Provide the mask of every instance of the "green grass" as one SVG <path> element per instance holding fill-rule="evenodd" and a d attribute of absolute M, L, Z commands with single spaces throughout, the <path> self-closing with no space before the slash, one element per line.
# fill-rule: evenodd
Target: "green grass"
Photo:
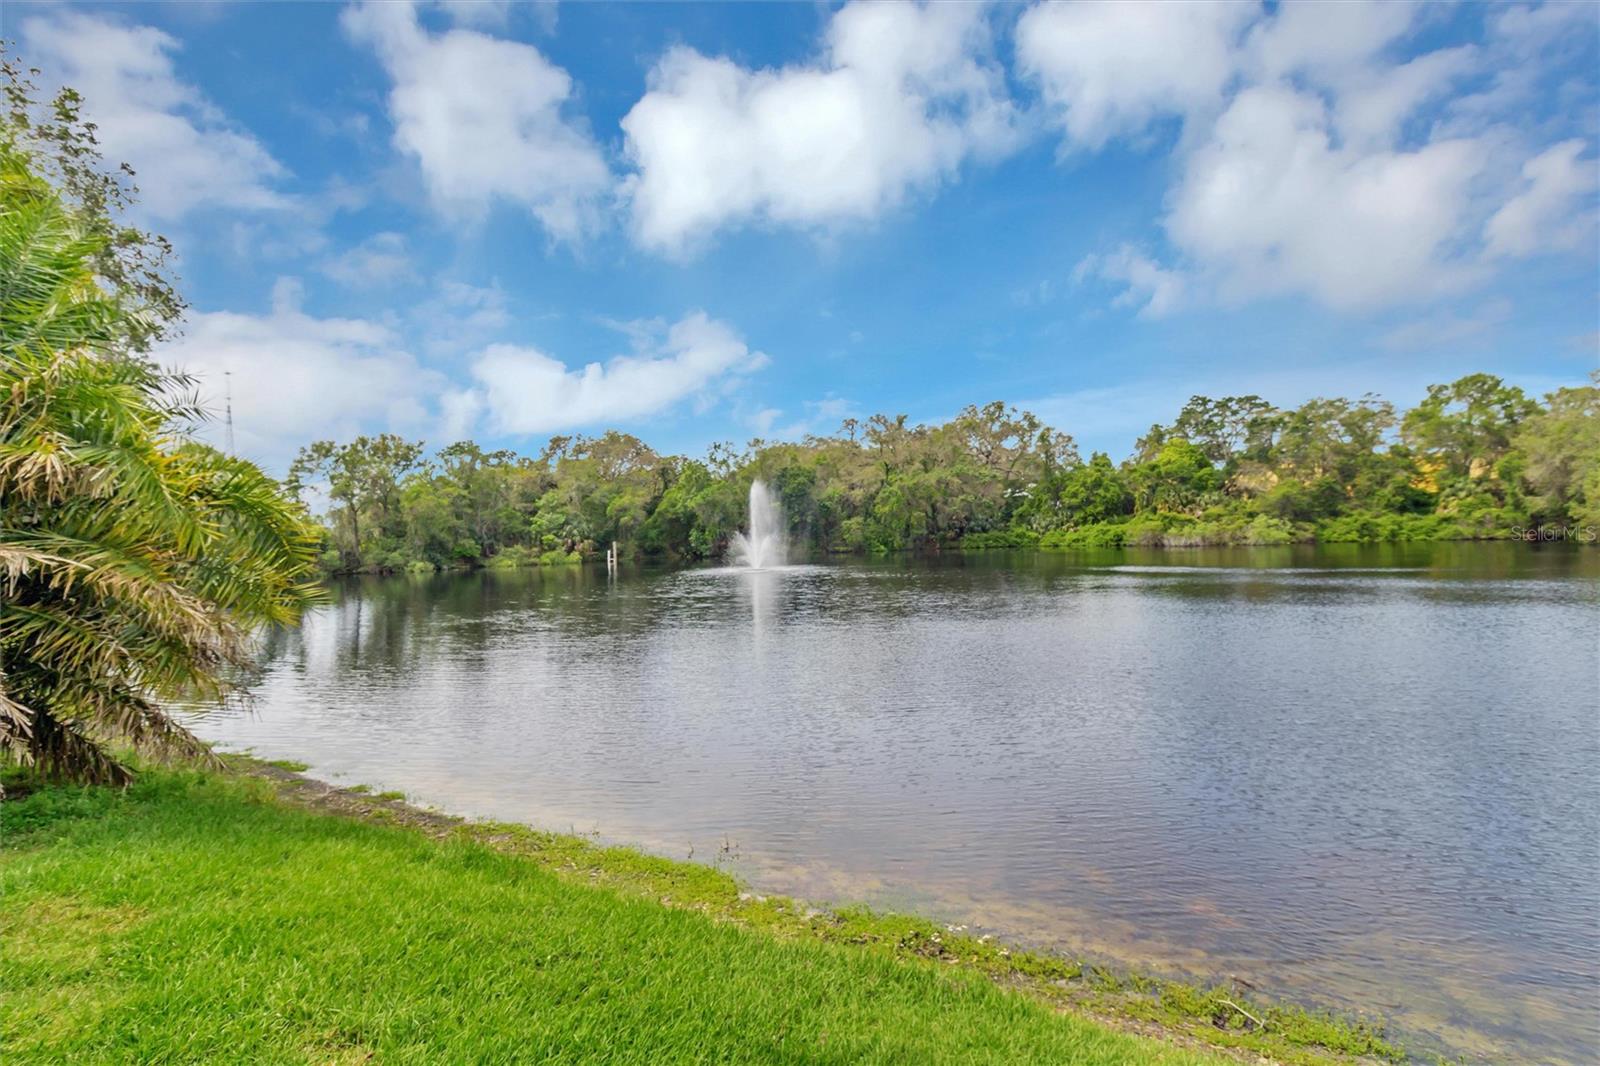
<path fill-rule="evenodd" d="M 1026 1062 L 1202 1064 L 1236 1060 L 1115 1028 L 1134 1026 L 1309 1064 L 1391 1053 L 1374 1031 L 1288 1008 L 1267 1008 L 1222 991 L 1116 976 L 954 932 L 920 918 L 855 910 L 823 914 L 782 898 L 750 894 L 722 871 L 518 826 L 458 823 L 341 790 L 312 795 L 294 782 L 152 770 L 127 792 L 46 787 L 1 807 L 0 1060 L 8 1063 L 157 1061 L 348 1062 Z M 350 817 L 304 808 L 322 801 Z M 1267 1023 L 1256 1030 L 1234 1006 Z"/>
<path fill-rule="evenodd" d="M 6 1063 L 136 1061 L 381 1062 L 703 1061 L 1199 1063 L 1213 1060 L 1056 1013 L 972 974 L 889 959 L 828 944 L 790 942 L 600 888 L 570 883 L 526 859 L 474 843 L 293 809 L 273 801 L 266 785 L 152 773 L 127 793 L 46 789 L 4 807 L 5 965 L 1 971 L 0 1054 Z"/>

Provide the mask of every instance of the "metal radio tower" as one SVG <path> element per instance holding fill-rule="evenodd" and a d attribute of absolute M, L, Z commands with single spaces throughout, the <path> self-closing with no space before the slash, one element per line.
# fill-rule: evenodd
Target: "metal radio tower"
<path fill-rule="evenodd" d="M 225 371 L 225 406 L 226 450 L 229 456 L 233 456 L 235 452 L 234 430 L 231 403 L 231 371 Z"/>

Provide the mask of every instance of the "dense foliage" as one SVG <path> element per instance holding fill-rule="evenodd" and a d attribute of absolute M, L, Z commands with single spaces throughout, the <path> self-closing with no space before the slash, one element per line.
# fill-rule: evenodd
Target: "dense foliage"
<path fill-rule="evenodd" d="M 250 660 L 249 635 L 260 622 L 291 622 L 313 597 L 317 532 L 298 505 L 258 467 L 186 439 L 183 431 L 196 416 L 183 378 L 160 373 L 142 355 L 180 307 L 157 268 L 163 246 L 108 217 L 121 201 L 92 179 L 93 133 L 78 123 L 71 95 L 58 98 L 49 123 L 26 122 L 26 84 L 7 68 L 13 112 L 0 128 L 0 754 L 51 775 L 105 781 L 127 779 L 117 744 L 159 754 L 202 749 L 163 706 L 172 699 L 219 700 Z"/>
<path fill-rule="evenodd" d="M 1560 389 L 1539 402 L 1490 374 L 1475 374 L 1430 389 L 1425 400 L 1402 415 L 1380 398 L 1314 400 L 1283 410 L 1258 397 L 1192 398 L 1170 425 L 1154 425 L 1120 465 L 1101 452 L 1082 460 L 1071 437 L 1001 403 L 968 408 L 943 425 L 910 425 L 904 416 L 847 420 L 836 435 L 789 443 L 752 442 L 745 451 L 719 444 L 703 460 L 661 455 L 633 436 L 556 437 L 535 457 L 458 442 L 427 458 L 422 444 L 387 435 L 345 443 L 319 442 L 303 450 L 290 475 L 297 493 L 319 488 L 329 501 L 325 565 L 333 569 L 394 569 L 575 561 L 616 541 L 633 555 L 695 559 L 719 556 L 743 521 L 750 481 L 764 479 L 782 504 L 794 542 L 821 552 L 867 552 L 960 547 L 1270 544 L 1313 539 L 1348 541 L 1514 537 L 1541 528 L 1582 541 L 1600 519 L 1600 384 Z"/>

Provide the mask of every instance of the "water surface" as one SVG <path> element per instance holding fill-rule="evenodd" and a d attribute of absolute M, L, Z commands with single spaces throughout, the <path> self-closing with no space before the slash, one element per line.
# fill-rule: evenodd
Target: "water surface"
<path fill-rule="evenodd" d="M 912 908 L 1037 945 L 1180 975 L 1243 980 L 1265 995 L 1386 1014 L 1410 1043 L 1483 1061 L 1600 1062 L 1600 658 L 1596 642 L 1600 552 L 1501 545 L 1439 546 L 948 557 L 742 571 L 533 570 L 353 582 L 299 631 L 272 635 L 254 712 L 207 716 L 202 734 L 265 756 L 305 759 L 321 777 L 397 789 L 455 812 L 519 820 L 728 865 L 757 885 L 814 899 Z"/>

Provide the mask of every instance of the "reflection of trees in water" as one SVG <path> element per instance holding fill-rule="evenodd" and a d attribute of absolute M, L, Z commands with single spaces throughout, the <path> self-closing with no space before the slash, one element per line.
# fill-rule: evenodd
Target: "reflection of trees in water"
<path fill-rule="evenodd" d="M 951 553 L 909 561 L 902 557 L 786 572 L 697 574 L 663 569 L 627 571 L 613 583 L 593 567 L 565 566 L 347 580 L 333 587 L 335 602 L 307 619 L 302 630 L 270 630 L 262 636 L 263 661 L 295 662 L 299 668 L 406 673 L 430 656 L 443 655 L 479 665 L 493 649 L 526 644 L 531 636 L 580 662 L 628 653 L 664 626 L 680 629 L 719 627 L 731 607 L 746 615 L 761 634 L 791 618 L 865 615 L 891 625 L 919 619 L 983 617 L 1005 609 L 1012 593 L 1032 590 L 1064 597 L 1113 583 L 1139 582 L 1150 596 L 1192 603 L 1376 602 L 1402 586 L 1420 598 L 1457 602 L 1550 594 L 1542 582 L 1518 588 L 1514 579 L 1600 572 L 1600 553 L 1569 546 L 1534 549 L 1522 544 L 1404 543 L 1172 550 L 1100 550 L 1064 553 Z M 938 571 L 938 582 L 918 580 L 917 571 Z M 1388 570 L 1366 578 L 1340 570 Z"/>
<path fill-rule="evenodd" d="M 1572 843 L 1593 812 L 1593 718 L 1581 704 L 1594 688 L 1564 624 L 1523 647 L 1524 619 L 1563 622 L 1600 583 L 1551 578 L 1600 576 L 1600 550 L 1539 551 L 1525 545 L 1447 544 L 902 556 L 767 573 L 627 569 L 613 582 L 598 568 L 554 568 L 356 581 L 304 633 L 274 634 L 269 646 L 302 663 L 284 671 L 280 719 L 263 723 L 306 751 L 306 733 L 353 765 L 380 765 L 457 788 L 463 803 L 491 793 L 506 810 L 590 812 L 633 839 L 674 841 L 685 824 L 708 840 L 728 826 L 753 855 L 837 863 L 899 890 L 950 886 L 990 921 L 1007 902 L 1084 908 L 1097 937 L 1121 917 L 1135 951 L 1198 952 L 1265 986 L 1370 1004 L 1396 988 L 1417 989 L 1407 1013 L 1498 992 L 1514 1010 L 1573 990 L 1527 991 L 1535 966 L 1593 955 L 1581 897 L 1596 850 Z M 1460 991 L 1437 994 L 1443 968 L 1464 974 Z"/>
<path fill-rule="evenodd" d="M 532 630 L 579 642 L 629 632 L 643 633 L 659 623 L 659 612 L 648 597 L 631 596 L 626 581 L 610 591 L 592 567 L 562 566 L 417 576 L 367 577 L 346 580 L 333 586 L 334 603 L 313 613 L 299 629 L 273 629 L 262 635 L 262 658 L 267 661 L 294 662 L 304 669 L 406 673 L 433 655 L 470 663 L 505 641 Z M 636 601 L 620 612 L 607 602 L 619 596 Z"/>

